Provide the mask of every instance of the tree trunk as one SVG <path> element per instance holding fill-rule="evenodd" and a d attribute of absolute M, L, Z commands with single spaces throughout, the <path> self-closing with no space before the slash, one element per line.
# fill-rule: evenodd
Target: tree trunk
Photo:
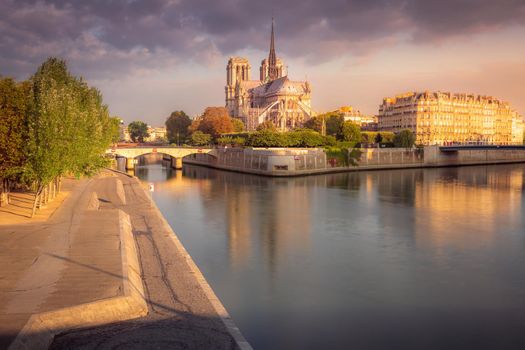
<path fill-rule="evenodd" d="M 6 198 L 6 204 L 9 204 L 10 202 L 10 187 L 11 185 L 9 179 L 7 179 L 6 182 L 6 188 L 5 186 L 6 195 L 5 200 Z"/>
<path fill-rule="evenodd" d="M 7 198 L 6 193 L 5 179 L 2 179 L 2 183 L 0 189 L 0 207 L 7 205 L 6 196 Z"/>
<path fill-rule="evenodd" d="M 32 210 L 31 219 L 35 215 L 37 207 L 37 202 L 39 201 L 43 186 L 39 183 L 38 184 L 36 187 L 35 196 Z"/>
<path fill-rule="evenodd" d="M 41 208 L 45 206 L 47 203 L 47 186 L 46 184 L 43 188 L 42 194 L 41 197 Z"/>
<path fill-rule="evenodd" d="M 49 203 L 50 199 L 50 184 L 52 183 L 48 183 L 46 186 L 46 206 Z"/>

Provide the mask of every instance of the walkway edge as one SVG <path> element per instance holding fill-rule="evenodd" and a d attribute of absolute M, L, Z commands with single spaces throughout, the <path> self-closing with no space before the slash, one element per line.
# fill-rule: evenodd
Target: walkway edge
<path fill-rule="evenodd" d="M 183 256 L 185 260 L 198 282 L 207 298 L 219 316 L 238 346 L 242 350 L 254 350 L 242 334 L 227 311 L 206 280 L 202 273 L 189 254 L 155 203 L 146 189 L 142 185 L 135 176 L 135 181 L 137 181 L 140 187 L 144 192 L 146 197 L 150 201 L 152 209 L 156 212 L 162 222 L 164 229 L 169 233 L 168 236 Z"/>
<path fill-rule="evenodd" d="M 119 321 L 127 320 L 144 316 L 149 312 L 144 296 L 144 290 L 136 244 L 132 231 L 129 215 L 118 209 L 120 245 L 123 281 L 123 295 L 102 300 L 32 315 L 22 330 L 10 346 L 8 350 L 35 349 L 47 349 L 51 344 L 54 338 L 58 334 L 71 329 L 97 326 Z"/>

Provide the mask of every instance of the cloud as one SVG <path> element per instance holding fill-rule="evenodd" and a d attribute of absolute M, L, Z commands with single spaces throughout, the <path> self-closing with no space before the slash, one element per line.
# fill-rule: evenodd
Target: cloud
<path fill-rule="evenodd" d="M 277 53 L 286 60 L 294 77 L 298 79 L 308 74 L 314 86 L 314 106 L 321 111 L 350 103 L 370 113 L 374 113 L 382 97 L 415 87 L 492 93 L 502 98 L 507 98 L 523 112 L 524 107 L 519 77 L 523 75 L 523 50 L 517 45 L 525 30 L 525 0 L 264 0 L 111 0 L 68 1 L 64 0 L 0 0 L 0 74 L 25 79 L 50 55 L 65 58 L 74 74 L 83 76 L 102 90 L 113 112 L 127 118 L 142 118 L 158 124 L 172 110 L 181 108 L 192 114 L 200 113 L 205 105 L 222 105 L 225 56 L 245 54 L 252 60 L 261 60 L 268 50 L 272 12 L 275 16 Z M 252 62 L 252 75 L 257 76 L 257 62 Z M 487 69 L 478 72 L 482 64 Z"/>
<path fill-rule="evenodd" d="M 30 74 L 40 62 L 50 55 L 66 57 L 80 72 L 97 78 L 114 76 L 139 69 L 152 69 L 193 61 L 209 64 L 224 55 L 229 55 L 246 48 L 267 51 L 270 20 L 273 11 L 276 17 L 277 47 L 285 55 L 312 63 L 322 63 L 347 54 L 355 56 L 356 63 L 379 50 L 404 40 L 425 43 L 515 25 L 525 25 L 525 3 L 521 0 L 461 0 L 457 1 L 429 0 L 358 0 L 354 1 L 336 0 L 319 1 L 315 0 L 260 1 L 240 0 L 209 1 L 205 0 L 159 0 L 137 1 L 121 0 L 107 1 L 97 0 L 77 2 L 58 1 L 2 0 L 0 4 L 0 61 L 3 73 L 18 76 Z"/>

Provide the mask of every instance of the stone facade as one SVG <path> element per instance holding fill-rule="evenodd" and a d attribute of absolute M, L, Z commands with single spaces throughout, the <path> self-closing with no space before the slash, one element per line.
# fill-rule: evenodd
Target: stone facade
<path fill-rule="evenodd" d="M 361 130 L 372 131 L 377 131 L 378 125 L 378 120 L 377 116 L 373 115 L 366 115 L 362 113 L 357 109 L 351 106 L 344 106 L 339 108 L 337 112 L 341 113 L 345 121 L 350 121 L 360 126 Z"/>
<path fill-rule="evenodd" d="M 324 149 L 262 148 L 231 148 L 217 149 L 213 155 L 207 154 L 195 153 L 184 158 L 183 163 L 187 164 L 202 165 L 220 169 L 270 176 L 295 176 L 338 172 L 389 169 L 419 168 L 432 167 L 515 163 L 525 163 L 525 146 L 461 147 L 455 151 L 442 150 L 439 146 L 427 146 L 423 148 L 372 148 L 360 149 L 361 153 L 359 157 L 357 166 L 344 166 L 335 158 L 328 155 Z"/>
<path fill-rule="evenodd" d="M 226 68 L 227 74 L 225 90 L 226 99 L 226 107 L 232 117 L 241 119 L 249 131 L 255 130 L 258 125 L 268 120 L 274 123 L 277 128 L 284 131 L 302 126 L 304 122 L 315 114 L 311 107 L 311 87 L 307 81 L 293 81 L 288 78 L 284 63 L 281 59 L 276 57 L 275 50 L 273 22 L 272 23 L 270 50 L 268 58 L 262 60 L 259 72 L 259 80 L 251 80 L 251 66 L 248 60 L 242 57 L 230 57 Z"/>
<path fill-rule="evenodd" d="M 509 104 L 493 97 L 469 94 L 454 94 L 447 92 L 412 92 L 390 98 L 385 98 L 379 110 L 379 130 L 398 132 L 404 129 L 411 129 L 416 135 L 416 143 L 426 145 L 439 145 L 455 143 L 492 144 L 505 145 L 522 144 L 524 123 L 522 118 L 518 113 L 511 109 Z"/>

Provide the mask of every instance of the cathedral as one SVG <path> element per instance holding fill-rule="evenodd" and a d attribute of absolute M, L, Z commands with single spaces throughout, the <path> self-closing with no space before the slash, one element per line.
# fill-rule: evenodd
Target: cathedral
<path fill-rule="evenodd" d="M 242 120 L 248 131 L 255 130 L 258 125 L 266 121 L 271 121 L 280 130 L 285 131 L 300 127 L 315 114 L 311 107 L 311 87 L 307 81 L 293 81 L 288 78 L 283 61 L 275 55 L 274 26 L 272 21 L 269 57 L 261 61 L 259 80 L 250 80 L 251 67 L 247 58 L 237 57 L 230 57 L 227 66 L 227 81 L 225 89 L 226 99 L 226 107 L 232 117 Z"/>

